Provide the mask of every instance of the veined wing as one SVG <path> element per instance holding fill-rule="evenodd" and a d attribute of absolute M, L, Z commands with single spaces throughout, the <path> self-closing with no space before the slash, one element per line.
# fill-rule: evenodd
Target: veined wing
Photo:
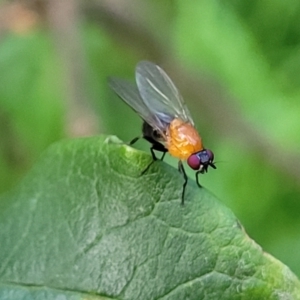
<path fill-rule="evenodd" d="M 109 85 L 121 99 L 125 101 L 134 111 L 138 113 L 143 120 L 153 127 L 153 129 L 158 130 L 162 134 L 166 131 L 166 124 L 155 115 L 153 115 L 142 99 L 136 86 L 130 82 L 122 79 L 116 78 L 108 78 Z"/>
<path fill-rule="evenodd" d="M 179 92 L 169 77 L 159 66 L 147 61 L 140 61 L 136 68 L 136 79 L 139 92 L 145 104 L 151 112 L 154 115 L 163 120 L 168 116 L 168 118 L 179 118 L 185 122 L 188 122 L 194 125 L 194 123 L 190 113 Z"/>

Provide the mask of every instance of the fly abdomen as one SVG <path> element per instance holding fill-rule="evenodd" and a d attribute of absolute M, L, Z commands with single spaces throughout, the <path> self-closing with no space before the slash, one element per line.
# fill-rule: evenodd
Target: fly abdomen
<path fill-rule="evenodd" d="M 158 130 L 155 129 L 145 121 L 144 120 L 142 128 L 143 136 L 143 137 L 150 142 L 153 143 L 151 140 L 153 140 L 155 142 L 160 142 L 164 140 L 163 137 Z"/>

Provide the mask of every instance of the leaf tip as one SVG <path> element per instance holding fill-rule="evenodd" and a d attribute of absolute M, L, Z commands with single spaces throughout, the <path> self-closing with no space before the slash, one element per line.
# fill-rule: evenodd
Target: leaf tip
<path fill-rule="evenodd" d="M 110 135 L 112 136 L 107 136 L 104 141 L 104 143 L 111 144 L 123 144 L 125 143 L 116 136 L 114 135 Z"/>

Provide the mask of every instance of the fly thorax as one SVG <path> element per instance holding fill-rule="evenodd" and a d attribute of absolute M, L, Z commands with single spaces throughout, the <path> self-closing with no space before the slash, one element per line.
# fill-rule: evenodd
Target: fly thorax
<path fill-rule="evenodd" d="M 179 119 L 174 119 L 170 125 L 168 132 L 168 137 L 167 141 L 170 154 L 181 159 L 187 159 L 191 154 L 199 151 L 203 149 L 201 139 L 193 126 L 189 123 L 184 122 Z"/>

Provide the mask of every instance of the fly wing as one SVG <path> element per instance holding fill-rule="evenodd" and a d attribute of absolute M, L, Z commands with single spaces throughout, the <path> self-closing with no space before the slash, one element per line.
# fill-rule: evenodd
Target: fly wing
<path fill-rule="evenodd" d="M 147 61 L 140 61 L 136 68 L 136 79 L 139 92 L 145 104 L 153 115 L 155 115 L 164 122 L 170 122 L 175 118 L 179 118 L 185 122 L 188 122 L 194 125 L 194 123 L 190 113 L 185 103 L 178 90 L 168 76 L 159 66 Z"/>
<path fill-rule="evenodd" d="M 130 82 L 117 78 L 109 78 L 108 81 L 109 86 L 113 89 L 115 93 L 129 105 L 134 111 L 138 113 L 140 117 L 150 125 L 153 129 L 157 130 L 162 134 L 164 133 L 166 128 L 166 124 L 162 122 L 159 118 L 152 114 L 152 113 L 146 105 L 142 99 L 136 86 Z"/>

